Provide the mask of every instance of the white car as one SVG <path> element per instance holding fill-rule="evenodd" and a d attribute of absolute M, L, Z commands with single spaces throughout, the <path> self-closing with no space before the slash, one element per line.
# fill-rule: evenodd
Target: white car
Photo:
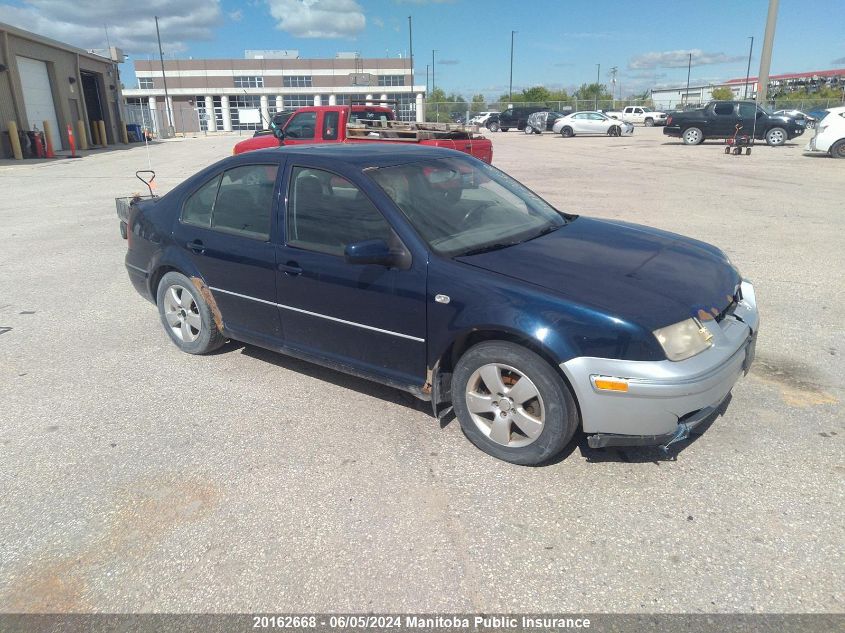
<path fill-rule="evenodd" d="M 810 152 L 825 152 L 835 158 L 845 158 L 845 107 L 828 108 L 826 116 L 817 122 L 814 135 L 805 149 Z"/>
<path fill-rule="evenodd" d="M 633 134 L 634 128 L 633 124 L 611 118 L 599 112 L 590 111 L 574 113 L 556 120 L 552 129 L 554 133 L 558 133 L 565 137 L 569 137 L 581 134 L 600 134 L 610 136 L 629 136 Z"/>
<path fill-rule="evenodd" d="M 667 116 L 666 112 L 657 111 L 652 108 L 644 106 L 627 106 L 622 111 L 605 113 L 612 118 L 618 119 L 630 123 L 643 124 L 647 127 L 666 124 Z"/>
<path fill-rule="evenodd" d="M 486 111 L 478 114 L 470 119 L 470 123 L 475 124 L 480 126 L 484 126 L 491 115 L 500 113 L 497 111 Z"/>

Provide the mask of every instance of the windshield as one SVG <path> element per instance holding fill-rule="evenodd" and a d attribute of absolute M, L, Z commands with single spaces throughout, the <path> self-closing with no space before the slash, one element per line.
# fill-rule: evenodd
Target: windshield
<path fill-rule="evenodd" d="M 528 189 L 502 172 L 486 164 L 463 158 L 445 158 L 367 170 L 368 174 L 389 196 L 434 251 L 447 256 L 465 255 L 505 247 L 531 239 L 558 228 L 572 218 L 559 212 Z"/>
<path fill-rule="evenodd" d="M 649 107 L 642 107 L 642 110 L 645 112 L 653 112 L 654 110 L 653 108 Z"/>

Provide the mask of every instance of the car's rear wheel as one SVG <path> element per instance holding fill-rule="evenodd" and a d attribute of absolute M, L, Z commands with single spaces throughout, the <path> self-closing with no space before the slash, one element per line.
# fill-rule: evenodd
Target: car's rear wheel
<path fill-rule="evenodd" d="M 573 129 L 569 126 L 564 126 L 561 130 L 561 136 L 567 138 L 574 136 L 574 134 Z"/>
<path fill-rule="evenodd" d="M 788 138 L 786 130 L 778 126 L 767 131 L 765 137 L 766 143 L 771 146 L 781 146 L 786 142 Z"/>
<path fill-rule="evenodd" d="M 534 465 L 552 458 L 564 448 L 574 435 L 579 423 L 577 408 L 571 392 L 563 380 L 545 360 L 530 350 L 513 343 L 501 341 L 489 341 L 474 346 L 459 359 L 452 378 L 453 406 L 464 433 L 473 444 L 494 457 L 516 464 Z"/>
<path fill-rule="evenodd" d="M 227 341 L 219 329 L 209 306 L 191 280 L 181 273 L 172 271 L 165 274 L 159 283 L 157 291 L 157 303 L 162 324 L 171 340 L 184 352 L 192 354 L 204 354 L 216 350 Z"/>
<path fill-rule="evenodd" d="M 652 127 L 654 126 L 654 122 L 653 118 L 646 118 L 645 121 L 645 126 L 648 127 Z"/>
<path fill-rule="evenodd" d="M 845 159 L 845 139 L 841 139 L 832 145 L 829 151 L 831 156 L 835 158 Z"/>
<path fill-rule="evenodd" d="M 526 135 L 535 133 L 534 132 L 534 130 L 532 126 L 530 125 L 526 125 L 523 131 Z"/>
<path fill-rule="evenodd" d="M 500 128 L 499 123 L 495 121 L 492 121 L 487 123 L 487 127 L 489 131 L 494 132 L 498 132 Z"/>
<path fill-rule="evenodd" d="M 703 142 L 704 138 L 703 132 L 700 128 L 694 127 L 690 127 L 683 131 L 682 135 L 683 143 L 689 145 L 697 145 Z"/>

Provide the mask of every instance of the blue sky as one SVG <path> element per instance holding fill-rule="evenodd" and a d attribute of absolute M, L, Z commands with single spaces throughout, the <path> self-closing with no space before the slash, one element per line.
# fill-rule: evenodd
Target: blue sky
<path fill-rule="evenodd" d="M 337 51 L 358 51 L 365 57 L 408 54 L 408 15 L 413 16 L 414 49 L 418 84 L 425 84 L 425 70 L 434 48 L 437 86 L 469 96 L 480 92 L 491 98 L 507 91 L 511 30 L 516 29 L 514 55 L 514 89 L 536 85 L 570 88 L 596 79 L 596 64 L 601 64 L 601 81 L 610 84 L 610 67 L 618 67 L 617 79 L 625 95 L 658 85 L 682 85 L 686 80 L 687 51 L 693 51 L 692 83 L 717 81 L 745 75 L 750 35 L 755 37 L 752 74 L 756 74 L 769 0 L 706 0 L 665 2 L 661 0 L 587 2 L 568 0 L 534 2 L 446 0 L 213 0 L 111 0 L 108 4 L 98 0 L 0 0 L 0 20 L 87 48 L 105 46 L 107 26 L 111 45 L 119 45 L 135 59 L 146 59 L 155 53 L 153 14 L 160 15 L 166 57 L 242 57 L 245 48 L 298 49 L 302 57 L 333 57 Z M 781 0 L 771 73 L 845 67 L 845 0 Z M 130 64 L 124 66 L 124 82 L 134 85 Z"/>

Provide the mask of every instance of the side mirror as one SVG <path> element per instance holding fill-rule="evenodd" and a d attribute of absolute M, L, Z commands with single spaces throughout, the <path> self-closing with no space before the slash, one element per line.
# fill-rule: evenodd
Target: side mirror
<path fill-rule="evenodd" d="M 276 125 L 275 123 L 271 122 L 270 127 L 274 136 L 280 141 L 284 141 L 285 135 L 284 130 Z"/>
<path fill-rule="evenodd" d="M 344 256 L 346 262 L 350 264 L 363 265 L 369 264 L 382 265 L 390 267 L 395 264 L 395 258 L 386 242 L 380 239 L 374 239 L 348 244 L 345 248 Z"/>

